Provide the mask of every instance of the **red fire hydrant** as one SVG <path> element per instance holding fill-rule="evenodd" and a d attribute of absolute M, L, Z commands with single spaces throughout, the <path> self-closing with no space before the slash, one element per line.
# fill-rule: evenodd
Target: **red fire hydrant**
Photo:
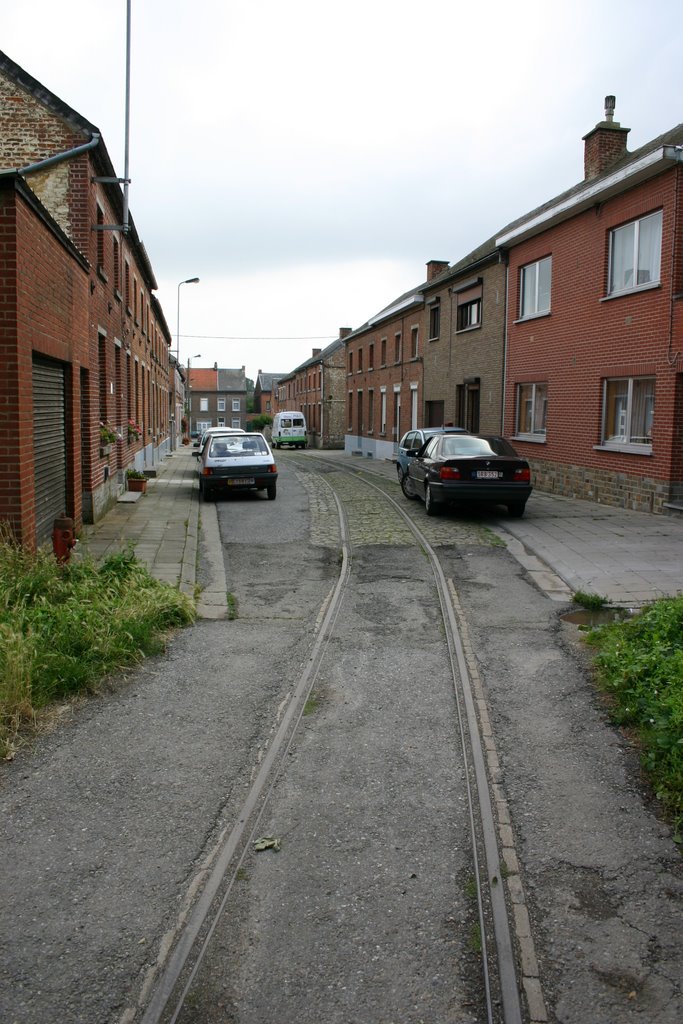
<path fill-rule="evenodd" d="M 65 516 L 55 519 L 53 526 L 52 538 L 54 554 L 59 562 L 67 562 L 70 557 L 71 550 L 75 547 L 76 543 L 74 523 L 73 519 Z"/>

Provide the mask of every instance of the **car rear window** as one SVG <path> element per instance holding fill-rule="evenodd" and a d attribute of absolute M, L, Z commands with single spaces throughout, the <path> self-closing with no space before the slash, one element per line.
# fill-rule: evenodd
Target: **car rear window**
<path fill-rule="evenodd" d="M 244 435 L 220 436 L 212 439 L 209 456 L 214 458 L 268 455 L 268 448 L 263 438 L 259 436 L 252 436 Z"/>
<path fill-rule="evenodd" d="M 462 456 L 484 457 L 494 455 L 516 456 L 516 452 L 505 439 L 498 437 L 479 437 L 467 435 L 453 435 L 444 437 L 441 449 L 442 455 L 448 458 Z"/>

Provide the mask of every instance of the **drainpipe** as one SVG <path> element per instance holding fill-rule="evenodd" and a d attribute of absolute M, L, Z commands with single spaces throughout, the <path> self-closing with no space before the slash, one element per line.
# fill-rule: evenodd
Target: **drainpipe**
<path fill-rule="evenodd" d="M 509 289 L 509 260 L 506 259 L 505 274 L 505 293 L 503 355 L 502 382 L 501 424 L 501 435 L 505 437 L 505 418 L 506 396 L 507 363 L 508 353 L 508 311 Z"/>
<path fill-rule="evenodd" d="M 70 150 L 57 154 L 45 159 L 10 172 L 1 172 L 4 173 L 16 173 L 23 176 L 40 171 L 61 162 L 78 156 L 96 147 L 100 141 L 100 134 L 94 133 L 89 142 Z"/>

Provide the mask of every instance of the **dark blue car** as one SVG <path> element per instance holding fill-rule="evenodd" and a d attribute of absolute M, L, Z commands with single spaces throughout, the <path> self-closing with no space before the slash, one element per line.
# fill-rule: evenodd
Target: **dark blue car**
<path fill-rule="evenodd" d="M 399 444 L 397 460 L 397 475 L 400 483 L 407 473 L 409 463 L 415 456 L 426 440 L 435 435 L 449 433 L 469 433 L 464 428 L 449 426 L 429 427 L 412 429 L 403 436 Z"/>

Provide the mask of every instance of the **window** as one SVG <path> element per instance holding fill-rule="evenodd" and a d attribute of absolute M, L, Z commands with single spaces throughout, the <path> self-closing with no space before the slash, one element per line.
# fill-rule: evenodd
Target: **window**
<path fill-rule="evenodd" d="M 224 427 L 225 425 L 225 417 L 218 417 L 217 425 L 220 427 Z"/>
<path fill-rule="evenodd" d="M 661 243 L 662 239 L 662 212 L 653 214 L 614 230 L 610 234 L 610 249 L 609 294 L 626 291 L 660 282 Z"/>
<path fill-rule="evenodd" d="M 348 355 L 348 373 L 351 374 L 353 373 L 353 352 L 350 351 Z"/>
<path fill-rule="evenodd" d="M 382 435 L 386 434 L 387 401 L 386 389 L 382 387 L 380 398 L 380 432 Z"/>
<path fill-rule="evenodd" d="M 440 303 L 438 299 L 431 305 L 429 316 L 429 340 L 437 340 L 440 334 Z"/>
<path fill-rule="evenodd" d="M 654 413 L 655 387 L 655 378 L 625 378 L 604 380 L 602 443 L 606 445 L 644 445 L 651 446 L 651 436 Z"/>
<path fill-rule="evenodd" d="M 374 343 L 370 343 L 368 347 L 368 370 L 374 370 Z"/>
<path fill-rule="evenodd" d="M 233 399 L 232 402 L 232 411 L 235 412 L 239 412 L 241 407 L 239 399 Z"/>
<path fill-rule="evenodd" d="M 394 354 L 394 363 L 400 363 L 401 359 L 401 333 L 397 332 L 395 335 Z"/>
<path fill-rule="evenodd" d="M 411 384 L 410 392 L 411 402 L 411 428 L 416 430 L 418 419 L 418 390 L 416 384 Z"/>
<path fill-rule="evenodd" d="M 358 372 L 361 372 L 363 368 L 363 352 L 362 348 L 359 348 L 357 355 L 358 356 L 357 361 L 357 368 Z"/>
<path fill-rule="evenodd" d="M 517 435 L 532 435 L 540 439 L 546 437 L 547 397 L 547 384 L 543 383 L 518 384 L 517 395 L 517 414 L 516 431 Z"/>
<path fill-rule="evenodd" d="M 208 397 L 200 397 L 200 403 L 199 407 L 201 412 L 208 412 Z"/>
<path fill-rule="evenodd" d="M 97 205 L 96 216 L 97 230 L 96 234 L 97 252 L 97 267 L 98 271 L 103 271 L 104 267 L 104 214 L 99 205 Z"/>
<path fill-rule="evenodd" d="M 241 422 L 239 417 L 233 417 L 231 420 L 231 427 L 234 428 L 241 428 Z"/>
<path fill-rule="evenodd" d="M 219 398 L 217 401 L 217 412 L 224 412 L 226 408 L 226 402 L 224 398 L 223 399 Z"/>
<path fill-rule="evenodd" d="M 380 365 L 385 367 L 386 363 L 386 343 L 387 339 L 382 337 L 381 342 L 381 352 Z"/>
<path fill-rule="evenodd" d="M 120 248 L 118 240 L 114 236 L 113 241 L 113 252 L 114 274 L 114 280 L 113 284 L 115 293 L 119 293 L 121 285 Z"/>
<path fill-rule="evenodd" d="M 374 389 L 368 389 L 368 433 L 373 433 L 374 429 Z"/>
<path fill-rule="evenodd" d="M 520 318 L 540 315 L 550 311 L 551 271 L 551 257 L 547 257 L 536 262 L 523 267 L 521 271 L 521 293 Z"/>
<path fill-rule="evenodd" d="M 348 402 L 347 415 L 348 429 L 350 433 L 353 429 L 353 392 L 349 391 L 348 394 Z"/>
<path fill-rule="evenodd" d="M 415 326 L 411 328 L 411 358 L 415 360 L 418 356 L 419 348 L 419 326 Z"/>
<path fill-rule="evenodd" d="M 480 326 L 481 322 L 481 298 L 477 298 L 472 300 L 458 305 L 457 314 L 457 330 L 460 331 Z"/>

